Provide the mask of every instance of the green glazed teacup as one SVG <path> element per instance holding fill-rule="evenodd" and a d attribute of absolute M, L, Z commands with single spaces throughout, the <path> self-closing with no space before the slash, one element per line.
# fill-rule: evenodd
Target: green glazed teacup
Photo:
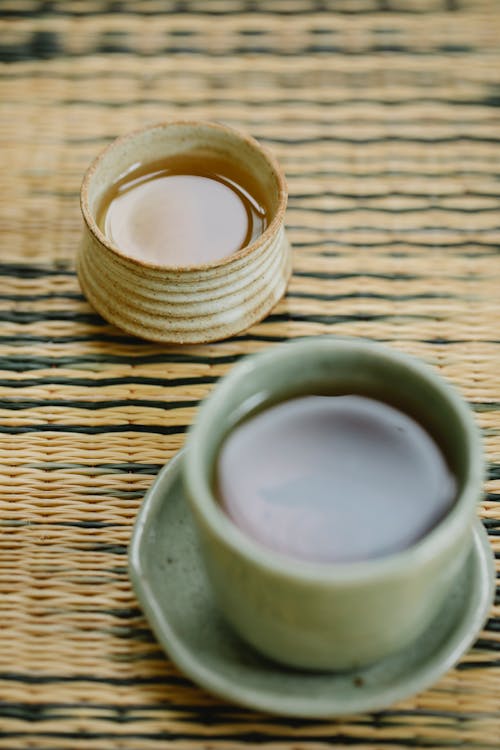
<path fill-rule="evenodd" d="M 419 636 L 438 614 L 463 567 L 471 545 L 473 523 L 482 486 L 484 468 L 480 438 L 470 411 L 460 396 L 428 366 L 395 350 L 370 342 L 322 337 L 289 342 L 244 359 L 220 382 L 202 406 L 195 424 L 190 431 L 183 463 L 185 490 L 200 538 L 204 562 L 221 611 L 243 639 L 265 655 L 289 666 L 308 669 L 355 669 L 403 649 Z M 221 442 L 238 420 L 258 403 L 324 390 L 326 382 L 331 392 L 364 394 L 375 398 L 389 395 L 392 403 L 415 415 L 436 439 L 448 459 L 458 483 L 457 498 L 449 513 L 423 538 L 406 550 L 375 559 L 351 563 L 309 563 L 271 551 L 241 531 L 220 508 L 213 491 L 215 462 Z"/>

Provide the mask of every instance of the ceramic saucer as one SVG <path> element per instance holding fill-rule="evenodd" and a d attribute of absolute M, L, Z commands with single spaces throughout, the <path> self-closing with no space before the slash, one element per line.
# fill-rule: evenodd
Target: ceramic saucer
<path fill-rule="evenodd" d="M 485 531 L 479 521 L 474 525 L 473 546 L 462 577 L 450 594 L 444 609 L 424 634 L 407 649 L 367 668 L 347 673 L 308 673 L 285 668 L 262 657 L 239 639 L 219 615 L 200 557 L 196 534 L 184 496 L 180 474 L 182 456 L 178 456 L 162 469 L 145 498 L 134 529 L 129 558 L 130 574 L 138 599 L 160 643 L 177 666 L 194 681 L 209 691 L 233 703 L 268 712 L 299 717 L 324 718 L 359 712 L 379 710 L 428 687 L 455 664 L 474 641 L 488 614 L 492 601 L 494 582 L 493 559 Z"/>

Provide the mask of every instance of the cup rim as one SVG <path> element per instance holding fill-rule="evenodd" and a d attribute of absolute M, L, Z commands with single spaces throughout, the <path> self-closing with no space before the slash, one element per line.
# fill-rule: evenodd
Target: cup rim
<path fill-rule="evenodd" d="M 285 579 L 324 584 L 360 584 L 393 576 L 402 576 L 431 560 L 454 539 L 461 535 L 468 524 L 472 526 L 484 476 L 484 459 L 480 434 L 468 406 L 459 393 L 424 362 L 412 356 L 378 343 L 363 339 L 321 336 L 289 341 L 246 357 L 234 366 L 226 376 L 222 378 L 200 408 L 195 422 L 189 429 L 182 469 L 186 496 L 196 517 L 221 544 L 231 548 L 232 552 L 259 568 Z M 352 354 L 369 351 L 387 362 L 402 365 L 427 382 L 453 409 L 462 427 L 465 438 L 468 466 L 461 489 L 452 508 L 424 537 L 403 550 L 368 560 L 348 562 L 314 562 L 279 553 L 265 546 L 242 531 L 225 513 L 217 503 L 203 469 L 205 447 L 210 437 L 211 424 L 217 419 L 219 408 L 223 406 L 228 392 L 236 388 L 241 381 L 251 376 L 254 370 L 274 358 L 304 362 L 313 352 L 326 349 L 331 352 L 348 350 Z"/>
<path fill-rule="evenodd" d="M 288 195 L 287 184 L 283 170 L 274 155 L 254 138 L 248 134 L 223 123 L 206 120 L 173 119 L 136 129 L 116 138 L 103 149 L 92 161 L 85 172 L 80 189 L 80 207 L 85 222 L 94 239 L 120 258 L 143 268 L 161 271 L 189 271 L 197 272 L 226 266 L 250 254 L 275 235 L 284 221 Z M 89 205 L 89 188 L 91 180 L 106 155 L 117 147 L 142 135 L 156 130 L 167 129 L 172 126 L 203 127 L 216 130 L 237 137 L 263 156 L 275 175 L 278 185 L 278 205 L 271 221 L 264 231 L 252 242 L 239 250 L 213 262 L 196 265 L 172 265 L 155 263 L 132 257 L 122 252 L 100 229 Z"/>

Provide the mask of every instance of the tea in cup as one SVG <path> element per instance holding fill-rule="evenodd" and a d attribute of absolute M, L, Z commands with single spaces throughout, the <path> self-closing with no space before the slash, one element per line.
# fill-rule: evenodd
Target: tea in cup
<path fill-rule="evenodd" d="M 84 233 L 76 266 L 83 292 L 101 316 L 129 333 L 155 341 L 177 343 L 203 343 L 236 335 L 266 316 L 283 295 L 291 272 L 291 252 L 283 227 L 288 192 L 283 172 L 272 155 L 252 138 L 222 124 L 197 121 L 173 121 L 144 129 L 115 140 L 93 161 L 84 178 L 81 193 Z"/>
<path fill-rule="evenodd" d="M 237 526 L 264 546 L 286 555 L 313 562 L 344 563 L 374 559 L 403 550 L 418 541 L 444 517 L 455 501 L 458 482 L 435 440 L 415 419 L 386 402 L 362 395 L 298 395 L 273 405 L 264 405 L 233 428 L 221 446 L 217 460 L 215 494 L 222 507 Z"/>
<path fill-rule="evenodd" d="M 321 337 L 287 343 L 243 359 L 217 386 L 202 406 L 189 434 L 183 464 L 185 491 L 200 539 L 204 563 L 222 613 L 242 638 L 263 654 L 283 664 L 304 669 L 352 669 L 364 666 L 406 647 L 424 631 L 438 613 L 465 564 L 472 543 L 472 528 L 483 481 L 483 463 L 480 439 L 469 408 L 454 389 L 422 362 L 372 342 Z"/>

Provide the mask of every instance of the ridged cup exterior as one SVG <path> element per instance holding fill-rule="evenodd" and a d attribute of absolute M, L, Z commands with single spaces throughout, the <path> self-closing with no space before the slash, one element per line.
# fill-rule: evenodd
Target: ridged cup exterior
<path fill-rule="evenodd" d="M 289 247 L 283 228 L 276 236 L 250 254 L 223 266 L 198 270 L 173 270 L 148 268 L 111 252 L 88 233 L 83 238 L 78 261 L 78 273 L 81 286 L 89 301 L 103 317 L 131 334 L 155 341 L 186 343 L 206 342 L 226 338 L 244 330 L 265 317 L 284 294 L 291 269 Z"/>
<path fill-rule="evenodd" d="M 120 139 L 110 146 L 89 170 L 82 186 L 82 205 L 85 227 L 77 262 L 77 270 L 82 290 L 95 309 L 107 320 L 131 334 L 154 341 L 177 343 L 203 343 L 226 338 L 239 333 L 265 317 L 284 294 L 291 271 L 291 253 L 283 225 L 286 202 L 286 188 L 279 168 L 254 140 L 223 126 L 207 123 L 170 123 Z M 277 187 L 274 217 L 269 227 L 253 244 L 219 262 L 204 266 L 186 268 L 151 265 L 124 255 L 105 238 L 97 227 L 94 216 L 98 199 L 126 165 L 138 160 L 134 146 L 138 138 L 140 161 L 148 153 L 151 160 L 162 157 L 166 143 L 173 153 L 176 145 L 182 150 L 194 146 L 211 148 L 214 142 L 220 150 L 228 143 L 228 156 L 238 154 L 239 145 L 257 175 L 259 168 L 269 169 L 265 180 L 274 179 Z M 155 137 L 144 147 L 144 141 L 152 131 Z M 117 153 L 116 166 L 113 161 L 115 143 Z M 102 166 L 103 157 L 110 164 Z M 187 141 L 181 137 L 187 132 Z"/>

